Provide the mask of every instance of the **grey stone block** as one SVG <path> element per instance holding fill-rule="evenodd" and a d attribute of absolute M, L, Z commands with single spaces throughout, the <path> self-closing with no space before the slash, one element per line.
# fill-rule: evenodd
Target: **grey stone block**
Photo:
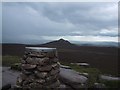
<path fill-rule="evenodd" d="M 52 66 L 51 65 L 48 65 L 44 66 L 37 66 L 37 69 L 42 72 L 45 71 L 46 72 L 51 70 L 52 68 Z"/>
<path fill-rule="evenodd" d="M 24 69 L 32 69 L 36 68 L 36 65 L 27 64 L 23 64 L 20 66 Z"/>

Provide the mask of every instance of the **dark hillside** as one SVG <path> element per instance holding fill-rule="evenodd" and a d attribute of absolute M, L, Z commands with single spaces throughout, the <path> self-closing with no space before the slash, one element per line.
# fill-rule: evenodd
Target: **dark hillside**
<path fill-rule="evenodd" d="M 25 46 L 24 44 L 2 44 L 2 55 L 12 55 L 16 56 L 14 55 L 21 56 L 24 54 Z"/>
<path fill-rule="evenodd" d="M 105 47 L 89 46 L 78 46 L 74 44 L 73 44 L 68 41 L 61 39 L 56 41 L 55 41 L 40 45 L 31 45 L 15 44 L 3 44 L 2 51 L 3 51 L 3 55 L 13 55 L 22 56 L 24 54 L 25 46 L 43 47 L 52 47 L 57 48 L 58 52 L 59 58 L 60 61 L 68 63 L 75 62 L 85 62 L 89 63 L 92 67 L 96 67 L 100 69 L 100 70 L 104 72 L 111 73 L 115 74 L 118 73 L 118 49 L 120 48 L 114 47 Z"/>

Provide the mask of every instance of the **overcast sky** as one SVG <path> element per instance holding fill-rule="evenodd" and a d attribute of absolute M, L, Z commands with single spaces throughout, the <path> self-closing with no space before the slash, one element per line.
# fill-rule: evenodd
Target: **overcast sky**
<path fill-rule="evenodd" d="M 23 2 L 17 3 L 13 2 L 7 3 L 4 2 L 2 5 L 2 27 L 3 33 L 2 31 L 3 38 L 3 42 L 6 43 L 39 43 L 47 41 L 57 40 L 58 39 L 63 38 L 70 41 L 80 41 L 78 42 L 85 41 L 97 41 L 101 42 L 102 41 L 117 42 L 118 36 L 118 4 L 116 3 L 109 3 L 95 2 L 97 3 L 91 2 L 84 2 L 86 3 L 81 2 L 71 3 L 70 2 L 64 3 L 66 2 L 60 3 L 51 3 L 45 2 L 47 3 L 40 2 L 42 3 L 35 2 L 37 3 L 29 2 L 25 3 Z"/>

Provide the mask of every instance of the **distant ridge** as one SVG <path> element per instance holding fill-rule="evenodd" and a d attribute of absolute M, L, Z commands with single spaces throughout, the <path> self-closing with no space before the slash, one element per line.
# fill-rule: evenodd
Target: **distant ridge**
<path fill-rule="evenodd" d="M 63 39 L 59 39 L 59 40 L 54 41 L 43 44 L 41 45 L 43 46 L 56 47 L 64 47 L 64 48 L 76 46 L 76 45 L 71 43 L 68 41 Z"/>

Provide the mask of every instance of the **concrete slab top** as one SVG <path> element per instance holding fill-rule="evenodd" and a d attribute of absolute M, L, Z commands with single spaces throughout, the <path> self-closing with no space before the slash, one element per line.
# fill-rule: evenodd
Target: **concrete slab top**
<path fill-rule="evenodd" d="M 44 52 L 55 51 L 57 49 L 55 48 L 42 47 L 25 47 L 26 50 L 35 51 L 40 52 Z"/>

